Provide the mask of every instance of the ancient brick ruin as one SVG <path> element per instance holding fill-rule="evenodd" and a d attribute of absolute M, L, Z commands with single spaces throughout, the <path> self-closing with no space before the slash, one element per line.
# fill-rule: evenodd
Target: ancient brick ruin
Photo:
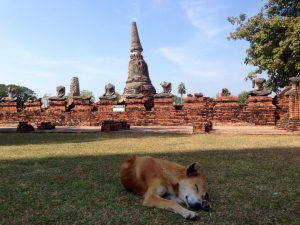
<path fill-rule="evenodd" d="M 78 78 L 72 78 L 71 83 L 71 95 L 67 103 L 65 96 L 65 87 L 61 86 L 57 87 L 57 96 L 49 97 L 49 106 L 46 108 L 42 108 L 41 100 L 28 100 L 25 104 L 25 109 L 18 109 L 14 90 L 9 90 L 8 97 L 4 98 L 0 104 L 0 125 L 13 123 L 24 122 L 37 126 L 47 122 L 59 126 L 77 126 L 81 125 L 94 126 L 100 125 L 105 121 L 118 121 L 117 125 L 110 123 L 120 127 L 121 124 L 140 125 L 192 125 L 195 133 L 201 133 L 208 132 L 214 123 L 246 123 L 256 125 L 269 125 L 284 129 L 291 131 L 300 130 L 300 77 L 291 78 L 292 87 L 288 87 L 280 94 L 273 98 L 268 96 L 271 92 L 264 87 L 265 80 L 260 78 L 256 79 L 253 84 L 255 89 L 249 92 L 250 96 L 246 105 L 239 105 L 237 96 L 231 95 L 228 89 L 223 89 L 221 96 L 214 99 L 205 96 L 201 93 L 190 95 L 184 99 L 184 104 L 181 108 L 173 104 L 173 96 L 171 92 L 171 83 L 167 82 L 161 82 L 163 92 L 158 94 L 152 84 L 150 79 L 147 65 L 142 56 L 142 48 L 135 22 L 132 26 L 131 52 L 128 70 L 128 79 L 125 85 L 123 99 L 116 101 L 115 87 L 112 83 L 105 86 L 105 92 L 96 103 L 92 102 L 90 97 L 83 98 L 79 96 L 79 82 Z"/>

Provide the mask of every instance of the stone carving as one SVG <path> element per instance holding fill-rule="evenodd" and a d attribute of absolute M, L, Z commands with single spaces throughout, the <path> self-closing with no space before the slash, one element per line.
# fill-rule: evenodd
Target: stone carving
<path fill-rule="evenodd" d="M 197 98 L 203 97 L 204 96 L 203 93 L 199 92 L 200 93 L 194 93 L 194 96 Z"/>
<path fill-rule="evenodd" d="M 64 101 L 66 100 L 65 93 L 65 87 L 63 86 L 57 86 L 56 90 L 57 92 L 57 96 L 50 97 L 49 100 L 52 101 Z"/>
<path fill-rule="evenodd" d="M 252 81 L 252 87 L 255 89 L 249 92 L 250 97 L 251 96 L 266 96 L 270 94 L 271 94 L 272 91 L 271 90 L 266 88 L 265 86 L 266 80 L 263 78 L 257 78 Z"/>
<path fill-rule="evenodd" d="M 130 60 L 128 68 L 128 77 L 124 91 L 124 96 L 131 98 L 140 97 L 141 95 L 148 96 L 152 96 L 157 93 L 151 82 L 149 75 L 147 63 L 144 60 L 142 54 L 143 49 L 141 45 L 136 24 L 136 22 L 132 22 L 131 33 L 131 39 Z"/>
<path fill-rule="evenodd" d="M 109 83 L 110 84 L 105 85 L 105 93 L 101 96 L 98 98 L 101 100 L 115 100 L 117 97 L 115 91 L 115 86 L 113 84 Z"/>
<path fill-rule="evenodd" d="M 299 91 L 300 85 L 300 76 L 296 76 L 298 77 L 291 77 L 289 80 L 292 86 L 290 90 L 285 93 L 286 96 L 293 95 L 297 92 L 298 89 Z"/>
<path fill-rule="evenodd" d="M 78 77 L 73 77 L 71 78 L 70 89 L 70 96 L 71 98 L 76 96 L 77 97 L 81 96 L 80 95 L 80 90 L 79 81 Z"/>
<path fill-rule="evenodd" d="M 171 98 L 175 95 L 171 94 L 172 88 L 172 84 L 170 82 L 164 81 L 160 84 L 162 86 L 163 90 L 163 92 L 158 94 L 154 95 L 154 97 L 159 98 Z"/>
<path fill-rule="evenodd" d="M 8 87 L 7 94 L 9 96 L 1 98 L 2 101 L 5 102 L 16 102 L 18 98 L 17 97 L 17 93 L 16 89 L 12 87 Z"/>
<path fill-rule="evenodd" d="M 220 95 L 223 97 L 226 96 L 230 96 L 231 94 L 227 88 L 223 88 Z"/>

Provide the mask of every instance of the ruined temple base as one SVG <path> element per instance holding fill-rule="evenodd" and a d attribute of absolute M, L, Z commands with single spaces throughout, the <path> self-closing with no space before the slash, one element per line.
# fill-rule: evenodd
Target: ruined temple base
<path fill-rule="evenodd" d="M 184 99 L 184 103 L 183 108 L 186 109 L 190 109 L 194 110 L 205 109 L 205 108 L 207 104 L 207 98 L 203 97 L 197 97 L 199 98 L 193 97 L 187 97 Z"/>
<path fill-rule="evenodd" d="M 174 110 L 173 102 L 173 98 L 154 98 L 154 108 L 152 108 L 156 111 L 165 110 Z"/>
<path fill-rule="evenodd" d="M 96 103 L 96 106 L 98 110 L 98 112 L 113 112 L 113 106 L 115 105 L 115 101 L 111 100 L 100 100 L 100 101 Z"/>
<path fill-rule="evenodd" d="M 245 118 L 245 121 L 248 121 L 256 125 L 275 125 L 275 112 L 276 108 L 274 104 L 273 106 L 272 99 L 272 97 L 264 96 L 250 96 L 248 99 L 248 105 L 245 109 L 244 114 Z"/>
<path fill-rule="evenodd" d="M 288 131 L 292 132 L 296 131 L 300 131 L 300 119 L 292 119 L 288 118 L 288 116 L 284 118 L 277 123 L 279 124 L 276 124 L 276 128 L 279 129 Z"/>
<path fill-rule="evenodd" d="M 46 110 L 50 112 L 55 112 L 53 113 L 57 112 L 59 113 L 67 111 L 66 110 L 66 102 L 64 101 L 56 101 L 52 100 L 50 101 L 49 102 L 49 108 Z"/>
<path fill-rule="evenodd" d="M 3 102 L 1 103 L 0 104 L 1 108 L 2 106 L 1 111 L 2 111 L 6 113 L 16 113 L 18 112 L 17 103 L 18 102 Z"/>
<path fill-rule="evenodd" d="M 73 99 L 74 108 L 72 108 L 72 111 L 79 112 L 84 112 L 88 111 L 88 112 L 92 110 L 93 106 L 91 105 L 91 101 L 86 99 Z"/>
<path fill-rule="evenodd" d="M 40 102 L 27 102 L 23 105 L 25 105 L 24 112 L 41 112 L 41 107 L 42 103 Z"/>
<path fill-rule="evenodd" d="M 215 110 L 215 114 L 214 119 L 221 123 L 234 123 L 240 121 L 239 116 L 241 109 L 241 108 L 237 101 L 238 101 L 238 97 L 236 96 L 219 96 L 221 97 L 217 97 L 216 101 Z"/>
<path fill-rule="evenodd" d="M 132 98 L 127 98 L 126 101 L 126 110 L 136 110 L 140 111 L 145 110 L 145 105 L 144 107 L 145 101 L 145 99 L 143 98 L 140 99 L 136 98 L 138 99 Z"/>

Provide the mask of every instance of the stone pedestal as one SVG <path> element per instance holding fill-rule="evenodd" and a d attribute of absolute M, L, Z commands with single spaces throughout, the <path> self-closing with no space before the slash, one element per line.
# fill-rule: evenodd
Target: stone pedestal
<path fill-rule="evenodd" d="M 207 101 L 205 100 L 208 100 L 204 97 L 188 97 L 184 99 L 184 102 L 183 109 L 192 110 L 200 110 L 205 109 L 206 105 L 207 105 Z"/>
<path fill-rule="evenodd" d="M 16 113 L 18 112 L 17 103 L 18 102 L 4 102 L 0 103 L 1 108 L 0 109 L 2 112 L 9 113 Z"/>
<path fill-rule="evenodd" d="M 59 113 L 67 111 L 66 110 L 66 103 L 67 102 L 63 101 L 50 100 L 49 103 L 49 109 L 48 107 L 47 111 L 55 113 Z"/>
<path fill-rule="evenodd" d="M 144 107 L 145 101 L 145 99 L 143 98 L 127 98 L 126 101 L 126 111 L 145 111 L 145 105 Z"/>
<path fill-rule="evenodd" d="M 113 106 L 116 104 L 115 101 L 111 100 L 100 100 L 100 101 L 96 103 L 96 106 L 98 110 L 98 112 L 102 113 L 103 112 L 109 112 L 107 113 L 113 112 Z"/>
<path fill-rule="evenodd" d="M 156 98 L 155 96 L 154 101 L 154 105 L 153 109 L 156 111 L 167 110 L 174 110 L 173 102 L 173 98 Z"/>
<path fill-rule="evenodd" d="M 276 108 L 273 104 L 272 101 L 272 97 L 264 96 L 250 96 L 248 100 L 248 105 L 245 110 L 246 115 L 247 119 L 247 122 L 253 123 L 256 125 L 275 125 L 275 112 Z"/>
<path fill-rule="evenodd" d="M 88 99 L 73 99 L 74 108 L 72 108 L 72 111 L 77 112 L 87 112 L 91 111 L 93 106 L 91 105 L 91 101 Z"/>
<path fill-rule="evenodd" d="M 39 101 L 35 102 L 27 102 L 23 105 L 25 105 L 24 112 L 41 112 L 41 106 L 43 104 Z"/>
<path fill-rule="evenodd" d="M 237 96 L 219 96 L 221 97 L 217 97 L 216 101 L 215 110 L 214 120 L 215 120 L 222 123 L 231 123 L 238 122 L 239 120 L 239 116 L 241 109 L 241 108 L 237 102 L 238 98 Z"/>

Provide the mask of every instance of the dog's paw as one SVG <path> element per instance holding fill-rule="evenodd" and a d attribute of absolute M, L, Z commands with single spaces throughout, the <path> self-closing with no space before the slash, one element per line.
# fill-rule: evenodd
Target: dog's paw
<path fill-rule="evenodd" d="M 184 210 L 182 213 L 182 215 L 185 219 L 190 220 L 196 220 L 198 218 L 198 214 L 195 212 L 188 210 Z"/>

